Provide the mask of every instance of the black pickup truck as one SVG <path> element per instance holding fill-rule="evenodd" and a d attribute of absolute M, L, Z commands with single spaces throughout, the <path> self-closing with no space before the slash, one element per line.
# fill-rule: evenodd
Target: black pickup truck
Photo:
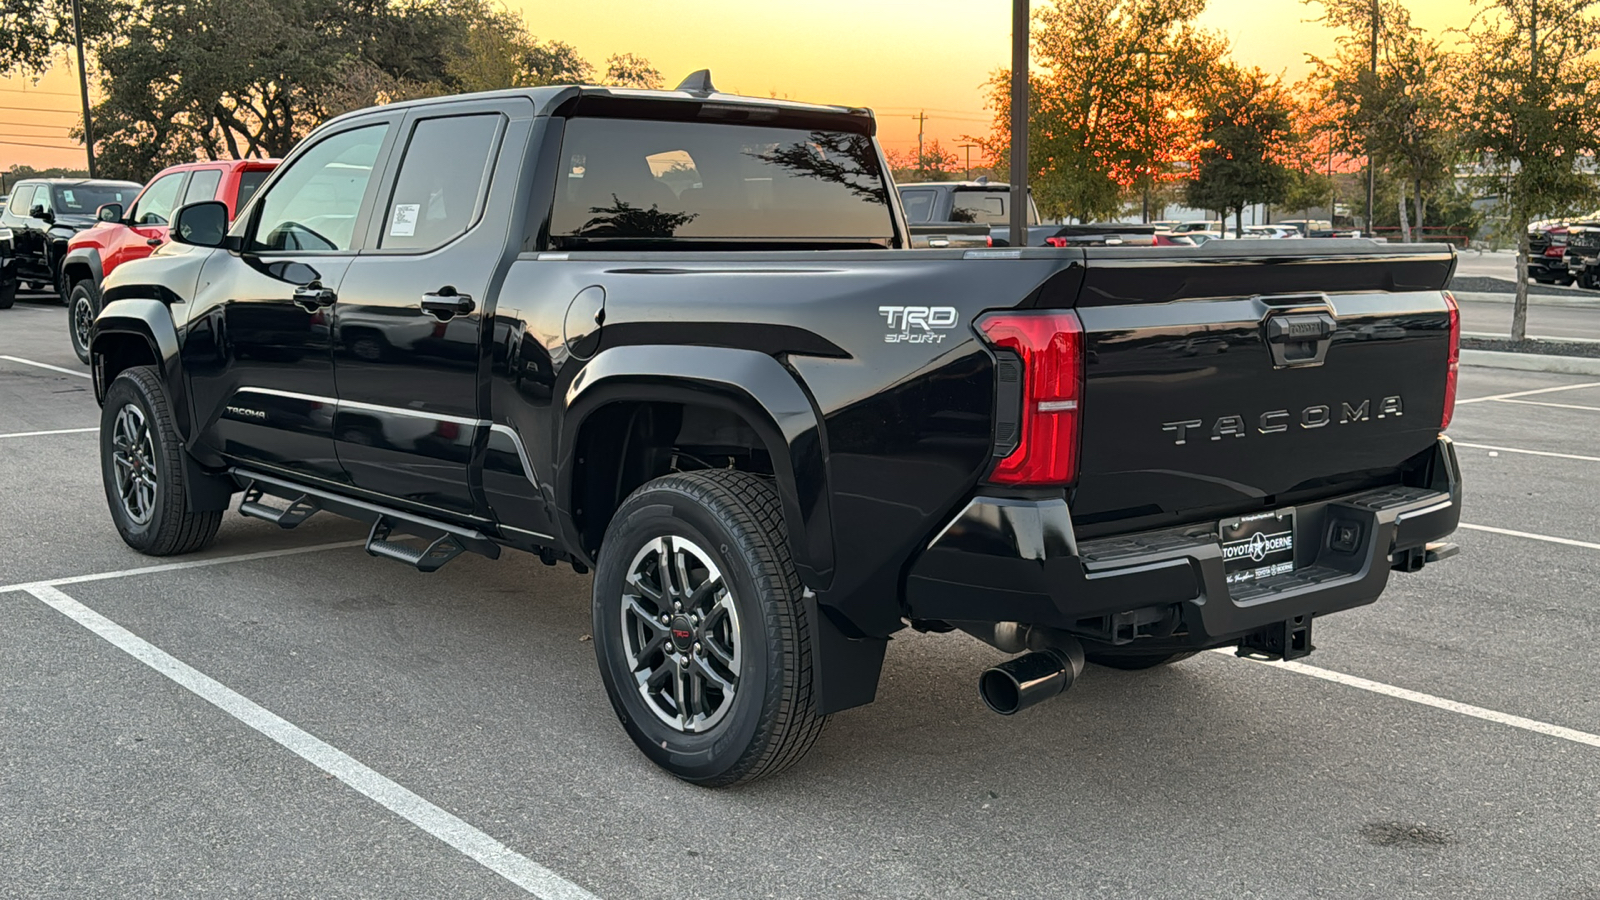
<path fill-rule="evenodd" d="M 1009 221 L 1010 185 L 981 180 L 957 182 L 907 183 L 898 186 L 905 216 L 914 236 L 926 234 L 933 239 L 929 246 L 965 246 L 975 232 L 988 240 L 978 241 L 989 246 L 1011 246 Z M 1049 238 L 1058 234 L 1061 226 L 1040 224 L 1040 216 L 1030 195 L 1028 205 L 1026 246 L 1043 247 Z M 937 243 L 942 235 L 946 239 L 943 245 Z"/>
<path fill-rule="evenodd" d="M 721 786 L 777 772 L 808 751 L 828 714 L 873 700 L 888 640 L 903 628 L 972 634 L 1014 656 L 978 676 L 983 699 L 1007 714 L 1065 690 L 1087 660 L 1128 670 L 1156 666 L 1213 646 L 1284 659 L 1309 653 L 1314 618 L 1376 601 L 1393 571 L 1412 571 L 1449 554 L 1462 492 L 1447 427 L 1455 394 L 1458 318 L 1445 286 L 1455 264 L 1450 248 L 1309 240 L 1186 247 L 914 250 L 866 110 L 721 95 L 700 74 L 673 92 L 554 87 L 414 101 L 346 114 L 318 128 L 273 175 L 231 226 L 222 203 L 192 203 L 174 214 L 172 247 L 109 275 L 91 343 L 106 498 L 121 538 L 149 555 L 202 549 L 239 492 L 238 512 L 292 528 L 320 510 L 371 523 L 367 551 L 431 572 L 464 551 L 497 558 L 507 547 L 594 572 L 592 632 L 602 678 L 625 729 L 645 755 L 685 780 Z"/>

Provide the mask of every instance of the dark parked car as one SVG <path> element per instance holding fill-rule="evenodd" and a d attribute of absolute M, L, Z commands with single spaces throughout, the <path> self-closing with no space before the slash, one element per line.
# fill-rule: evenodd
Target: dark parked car
<path fill-rule="evenodd" d="M 64 303 L 67 293 L 61 282 L 61 265 L 67 254 L 67 243 L 74 234 L 93 225 L 100 206 L 110 203 L 129 204 L 140 191 L 140 184 L 120 181 L 56 178 L 23 180 L 14 185 L 5 211 L 0 214 L 0 226 L 12 232 L 18 279 L 31 285 L 46 285 L 57 290 Z"/>
<path fill-rule="evenodd" d="M 343 115 L 306 137 L 232 226 L 221 202 L 179 208 L 170 233 L 191 250 L 127 263 L 109 276 L 91 342 L 105 491 L 113 524 L 127 545 L 156 556 L 206 547 L 237 492 L 241 513 L 292 528 L 321 511 L 369 522 L 368 552 L 431 572 L 468 550 L 494 559 L 510 548 L 594 572 L 591 628 L 600 674 L 623 728 L 647 757 L 688 781 L 723 786 L 780 771 L 806 754 L 830 713 L 873 701 L 888 640 L 903 628 L 970 634 L 1013 656 L 977 677 L 984 701 L 1006 715 L 1064 691 L 1088 660 L 1124 670 L 1156 667 L 1217 646 L 1272 659 L 1307 655 L 1319 617 L 1376 601 L 1394 571 L 1411 572 L 1451 554 L 1462 489 L 1447 428 L 1453 415 L 1460 321 L 1446 285 L 1456 262 L 1450 247 L 1305 240 L 1175 246 L 914 250 L 867 110 L 717 94 L 701 72 L 673 92 L 561 86 L 409 101 Z"/>
<path fill-rule="evenodd" d="M 1566 258 L 1568 246 L 1569 228 L 1567 223 L 1540 223 L 1529 229 L 1528 235 L 1530 248 L 1528 275 L 1537 282 L 1543 284 L 1570 285 L 1576 280 L 1570 271 Z"/>

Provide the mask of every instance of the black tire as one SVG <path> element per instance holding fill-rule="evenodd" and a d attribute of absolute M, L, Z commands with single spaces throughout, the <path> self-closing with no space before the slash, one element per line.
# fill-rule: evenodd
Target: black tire
<path fill-rule="evenodd" d="M 67 313 L 69 336 L 74 350 L 80 361 L 87 365 L 91 363 L 90 350 L 88 344 L 93 321 L 101 307 L 101 297 L 100 292 L 91 279 L 82 279 L 73 286 L 67 304 Z"/>
<path fill-rule="evenodd" d="M 1176 663 L 1196 655 L 1196 651 L 1169 653 L 1147 653 L 1143 654 L 1121 653 L 1114 651 L 1086 651 L 1085 656 L 1086 660 L 1099 666 L 1131 671 L 1143 670 Z"/>
<path fill-rule="evenodd" d="M 107 389 L 103 406 L 100 433 L 103 482 L 112 519 L 123 540 L 133 549 L 150 556 L 165 556 L 199 551 L 213 541 L 222 519 L 222 511 L 196 512 L 190 509 L 185 484 L 184 450 L 174 427 L 169 401 L 155 367 L 141 366 L 123 370 Z M 131 501 L 123 501 L 124 481 L 119 478 L 119 471 L 139 475 L 142 487 L 128 491 Z M 142 431 L 132 420 L 142 417 Z"/>
<path fill-rule="evenodd" d="M 793 565 L 778 496 L 768 482 L 751 474 L 730 470 L 706 470 L 661 477 L 642 486 L 622 505 L 607 527 L 594 581 L 593 640 L 603 681 L 621 723 L 638 748 L 658 765 L 687 782 L 716 787 L 747 782 L 782 771 L 801 759 L 817 740 L 826 721 L 816 710 L 812 687 L 812 649 L 800 582 Z M 652 600 L 646 579 L 629 582 L 634 571 L 649 572 L 649 554 L 660 557 L 663 546 L 676 562 L 691 548 L 721 571 L 721 589 L 709 593 L 735 614 L 737 649 L 731 696 L 701 691 L 693 705 L 703 711 L 715 695 L 723 699 L 701 731 L 682 728 L 686 710 L 677 710 L 678 726 L 667 722 L 666 695 L 653 702 L 634 675 L 630 654 L 640 661 L 640 671 L 685 672 L 670 665 L 674 650 L 690 668 L 724 661 L 730 641 L 708 631 L 716 610 L 690 625 L 685 612 L 672 610 L 669 599 Z M 671 621 L 661 628 L 656 658 L 643 648 L 647 628 L 656 629 L 656 612 Z M 710 585 L 711 569 L 686 567 L 690 588 L 698 572 Z M 689 610 L 696 609 L 694 598 L 707 592 L 698 589 L 688 594 Z M 630 601 L 623 597 L 628 584 L 636 585 Z M 644 617 L 625 610 L 625 606 L 652 613 Z M 654 588 L 663 587 L 657 565 Z M 684 596 L 662 590 L 657 597 Z M 727 611 L 717 625 L 726 628 Z"/>
<path fill-rule="evenodd" d="M 10 309 L 14 304 L 20 283 L 13 279 L 5 282 L 0 282 L 0 309 Z"/>

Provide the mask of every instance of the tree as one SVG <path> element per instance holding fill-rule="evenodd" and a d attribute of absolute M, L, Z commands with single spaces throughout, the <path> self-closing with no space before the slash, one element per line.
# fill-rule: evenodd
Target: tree
<path fill-rule="evenodd" d="M 1221 40 L 1193 25 L 1206 0 L 1056 0 L 1035 14 L 1034 55 L 1043 68 L 1030 74 L 1029 147 L 1033 194 L 1044 215 L 1092 219 L 1118 216 L 1129 190 L 1145 192 L 1186 176 L 1180 163 L 1193 162 L 1195 124 L 1192 112 L 1224 50 Z M 1010 73 L 1002 70 L 991 77 L 988 104 L 996 117 L 989 137 L 974 138 L 991 160 L 1009 160 Z"/>
<path fill-rule="evenodd" d="M 1324 120 L 1344 153 L 1365 157 L 1397 184 L 1401 228 L 1405 240 L 1411 237 L 1405 202 L 1409 192 L 1417 228 L 1425 226 L 1428 198 L 1452 180 L 1459 151 L 1452 57 L 1411 24 L 1408 10 L 1395 0 L 1386 0 L 1376 5 L 1378 64 L 1376 73 L 1371 63 L 1375 5 L 1371 0 L 1307 0 L 1324 6 L 1323 22 L 1344 31 L 1338 39 L 1338 52 L 1330 59 L 1312 58 L 1314 69 L 1308 86 L 1329 114 Z"/>
<path fill-rule="evenodd" d="M 916 150 L 898 151 L 891 150 L 887 154 L 892 176 L 896 182 L 934 182 L 958 180 L 963 170 L 959 159 L 954 152 L 944 149 L 936 138 L 923 147 L 920 156 Z"/>
<path fill-rule="evenodd" d="M 1485 170 L 1498 181 L 1508 219 L 1518 236 L 1517 284 L 1511 335 L 1515 341 L 1526 338 L 1528 227 L 1532 220 L 1593 207 L 1598 193 L 1590 168 L 1600 148 L 1600 117 L 1590 91 L 1600 74 L 1594 55 L 1600 48 L 1600 22 L 1593 11 L 1600 0 L 1480 0 L 1483 6 L 1469 28 L 1471 63 L 1462 67 L 1466 94 L 1465 139 Z"/>
<path fill-rule="evenodd" d="M 0 0 L 0 74 L 16 74 L 41 75 L 56 60 L 58 52 L 73 44 L 71 0 Z M 134 0 L 81 0 L 81 17 L 86 43 L 92 46 L 114 32 L 133 10 Z"/>
<path fill-rule="evenodd" d="M 663 87 L 663 79 L 661 73 L 651 65 L 647 59 L 631 53 L 613 55 L 608 58 L 604 84 L 616 86 L 649 89 L 659 89 Z"/>
<path fill-rule="evenodd" d="M 1226 65 L 1218 68 L 1214 89 L 1201 106 L 1199 165 L 1195 179 L 1187 185 L 1187 201 L 1193 207 L 1235 213 L 1237 229 L 1242 230 L 1242 208 L 1257 203 L 1280 203 L 1286 198 L 1291 181 L 1291 169 L 1285 162 L 1292 157 L 1297 137 L 1293 129 L 1294 105 L 1280 85 L 1259 69 Z"/>

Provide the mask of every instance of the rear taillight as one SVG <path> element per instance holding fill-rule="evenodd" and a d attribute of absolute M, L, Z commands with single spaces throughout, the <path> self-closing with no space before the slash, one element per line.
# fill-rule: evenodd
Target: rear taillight
<path fill-rule="evenodd" d="M 1018 485 L 1050 485 L 1071 483 L 1077 476 L 1083 374 L 1084 340 L 1082 324 L 1074 312 L 1008 312 L 985 315 L 976 326 L 995 350 L 1015 354 L 1022 372 L 1021 405 L 1015 447 L 996 464 L 988 480 L 995 483 Z M 1011 411 L 1000 410 L 1002 418 Z"/>
<path fill-rule="evenodd" d="M 1066 238 L 1061 237 L 1052 236 L 1046 238 L 1046 244 L 1049 246 L 1059 248 L 1064 248 L 1068 246 Z"/>
<path fill-rule="evenodd" d="M 1441 430 L 1447 430 L 1452 421 L 1456 399 L 1460 358 L 1461 321 L 1459 307 L 1453 295 L 1446 290 L 1443 294 L 1449 313 L 1449 338 L 1447 364 L 1447 376 Z"/>

